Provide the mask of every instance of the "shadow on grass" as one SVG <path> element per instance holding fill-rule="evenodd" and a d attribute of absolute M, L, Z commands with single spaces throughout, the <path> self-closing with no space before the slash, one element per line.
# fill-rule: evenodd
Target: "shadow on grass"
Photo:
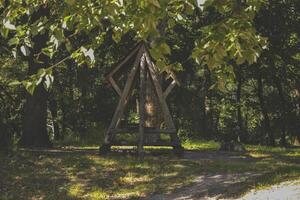
<path fill-rule="evenodd" d="M 104 157 L 98 156 L 98 150 L 94 148 L 76 149 L 70 149 L 34 150 L 23 149 L 11 157 L 0 157 L 0 199 L 100 199 L 139 199 L 143 197 L 155 199 L 155 194 L 165 194 L 170 193 L 171 197 L 175 195 L 190 195 L 196 198 L 207 196 L 215 196 L 230 197 L 237 196 L 260 184 L 264 185 L 276 182 L 276 178 L 281 181 L 283 177 L 290 178 L 300 174 L 300 170 L 297 164 L 300 158 L 284 157 L 269 156 L 261 158 L 254 158 L 247 153 L 234 153 L 210 151 L 187 151 L 185 158 L 178 159 L 170 149 L 159 150 L 151 150 L 142 162 L 135 155 L 135 151 L 115 151 Z M 290 162 L 283 160 L 288 158 Z"/>
<path fill-rule="evenodd" d="M 131 198 L 136 198 L 161 190 L 163 191 L 168 188 L 179 185 L 182 181 L 187 182 L 197 165 L 196 163 L 183 161 L 175 161 L 175 157 L 165 156 L 154 157 L 150 156 L 141 162 L 134 156 L 122 154 L 115 154 L 105 157 L 100 157 L 93 151 L 86 150 L 77 152 L 52 150 L 22 150 L 12 157 L 1 157 L 0 161 L 6 165 L 0 165 L 0 199 L 101 199 L 126 197 Z"/>

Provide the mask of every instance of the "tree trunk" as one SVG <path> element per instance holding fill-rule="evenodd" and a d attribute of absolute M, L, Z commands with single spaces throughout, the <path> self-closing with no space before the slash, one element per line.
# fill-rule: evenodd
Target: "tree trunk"
<path fill-rule="evenodd" d="M 145 82 L 146 86 L 145 97 L 145 123 L 145 127 L 152 128 L 160 129 L 163 120 L 161 114 L 161 110 L 157 95 L 156 94 L 155 89 L 153 84 L 149 73 L 146 73 L 146 78 Z M 156 142 L 160 140 L 160 135 L 158 134 L 154 134 L 149 137 L 145 138 L 150 142 Z"/>
<path fill-rule="evenodd" d="M 241 103 L 242 81 L 242 77 L 240 73 L 241 73 L 240 68 L 239 66 L 236 66 L 237 68 L 236 74 L 237 80 L 236 101 L 237 107 L 236 113 L 237 111 L 237 134 L 238 138 L 237 138 L 239 142 L 245 142 L 246 138 L 245 133 L 244 135 L 243 120 L 241 108 Z"/>
<path fill-rule="evenodd" d="M 286 134 L 286 113 L 287 115 L 286 105 L 287 103 L 285 99 L 283 90 L 282 85 L 279 79 L 275 77 L 275 84 L 277 88 L 279 94 L 280 102 L 280 118 L 281 134 L 280 145 L 285 147 L 286 145 L 287 147 Z"/>
<path fill-rule="evenodd" d="M 210 77 L 210 72 L 208 68 L 206 67 L 205 66 L 204 73 L 203 80 L 202 80 L 200 92 L 200 106 L 201 114 L 200 118 L 202 121 L 202 123 L 198 123 L 202 125 L 201 127 L 201 131 L 203 136 L 208 139 L 209 137 L 209 128 L 208 121 L 209 121 L 209 116 L 207 111 L 207 107 L 209 106 L 207 101 L 209 97 L 209 93 Z M 210 120 L 214 120 L 212 119 L 210 119 Z"/>
<path fill-rule="evenodd" d="M 51 113 L 53 124 L 54 139 L 57 141 L 57 140 L 61 140 L 63 138 L 60 131 L 58 121 L 58 116 L 57 112 L 58 112 L 57 104 L 56 100 L 52 97 L 51 99 L 50 97 L 49 105 L 49 109 Z"/>
<path fill-rule="evenodd" d="M 271 130 L 270 123 L 270 121 L 267 109 L 265 103 L 263 87 L 263 83 L 262 78 L 259 74 L 258 79 L 258 96 L 261 109 L 263 115 L 264 125 L 264 131 L 267 137 L 268 143 L 268 144 L 273 146 L 275 145 L 275 141 L 273 133 Z"/>
<path fill-rule="evenodd" d="M 25 107 L 24 105 L 23 126 L 23 133 L 20 142 L 21 146 L 28 147 L 50 147 L 51 143 L 47 131 L 47 102 L 48 94 L 42 84 L 37 86 L 32 96 L 27 92 Z M 41 53 L 40 55 L 42 49 L 47 46 L 48 37 L 48 33 L 47 32 L 34 36 L 32 39 L 34 45 L 27 59 L 28 61 L 28 65 L 29 75 L 37 73 L 39 69 L 47 67 L 49 63 L 49 58 Z M 33 23 L 41 17 L 48 16 L 49 14 L 49 8 L 45 5 L 39 8 L 32 16 L 30 23 Z M 36 55 L 39 55 L 37 59 Z"/>
<path fill-rule="evenodd" d="M 9 137 L 7 128 L 3 121 L 3 115 L 2 117 L 0 112 L 0 152 L 2 152 L 7 153 L 9 149 Z"/>

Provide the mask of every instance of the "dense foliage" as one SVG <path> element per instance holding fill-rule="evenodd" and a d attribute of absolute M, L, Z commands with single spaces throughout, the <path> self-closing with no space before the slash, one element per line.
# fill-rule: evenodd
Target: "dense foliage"
<path fill-rule="evenodd" d="M 24 146 L 51 146 L 53 140 L 61 140 L 67 137 L 84 139 L 92 138 L 108 126 L 118 98 L 104 80 L 103 75 L 140 40 L 146 41 L 151 48 L 151 55 L 162 70 L 170 69 L 176 70 L 182 85 L 169 97 L 168 101 L 181 137 L 185 139 L 193 137 L 222 140 L 239 140 L 245 143 L 265 143 L 273 145 L 280 141 L 282 145 L 297 141 L 300 118 L 300 82 L 299 59 L 300 2 L 296 0 L 271 0 L 267 2 L 260 0 L 208 0 L 199 6 L 195 1 L 183 0 L 141 0 L 137 1 L 109 0 L 96 1 L 54 0 L 2 0 L 0 6 L 0 94 L 0 148 L 10 146 L 17 141 Z"/>

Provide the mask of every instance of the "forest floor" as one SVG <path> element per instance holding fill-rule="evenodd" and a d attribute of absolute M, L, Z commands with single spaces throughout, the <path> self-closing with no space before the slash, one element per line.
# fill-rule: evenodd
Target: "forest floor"
<path fill-rule="evenodd" d="M 270 186 L 287 181 L 299 180 L 300 174 L 300 148 L 285 149 L 277 147 L 273 148 L 261 146 L 247 146 L 247 153 L 223 152 L 217 151 L 218 146 L 215 142 L 191 141 L 184 144 L 186 150 L 184 158 L 179 158 L 173 155 L 171 149 L 147 149 L 148 153 L 142 161 L 137 158 L 135 154 L 125 151 L 116 150 L 107 156 L 98 156 L 97 146 L 79 147 L 60 147 L 48 150 L 35 149 L 37 150 L 21 149 L 9 156 L 0 156 L 0 199 L 86 199 L 234 199 L 242 197 L 249 191 L 262 189 L 267 190 Z M 258 193 L 251 192 L 249 199 Z"/>

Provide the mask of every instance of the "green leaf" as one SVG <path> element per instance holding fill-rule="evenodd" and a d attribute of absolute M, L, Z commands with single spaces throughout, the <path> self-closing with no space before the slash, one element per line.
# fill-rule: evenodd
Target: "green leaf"
<path fill-rule="evenodd" d="M 42 51 L 44 54 L 51 58 L 53 57 L 54 53 L 53 47 L 54 49 L 53 45 L 46 48 L 43 48 Z"/>
<path fill-rule="evenodd" d="M 54 78 L 51 74 L 47 74 L 45 77 L 45 80 L 43 84 L 46 90 L 49 90 L 54 80 Z"/>
<path fill-rule="evenodd" d="M 68 52 L 72 52 L 72 48 L 73 50 L 72 45 L 69 39 L 67 39 L 65 43 L 65 46 Z"/>
<path fill-rule="evenodd" d="M 23 44 L 20 48 L 20 50 L 24 56 L 28 56 L 29 54 L 29 49 L 24 45 Z"/>
<path fill-rule="evenodd" d="M 160 52 L 158 52 L 160 51 L 155 48 L 151 48 L 153 49 L 150 49 L 150 53 L 151 55 L 154 59 L 155 60 L 159 60 L 162 56 Z"/>
<path fill-rule="evenodd" d="M 6 29 L 11 30 L 16 30 L 16 29 L 15 25 L 11 24 L 10 20 L 5 21 L 4 19 L 3 24 L 3 25 Z"/>
<path fill-rule="evenodd" d="M 11 82 L 7 85 L 12 86 L 16 86 L 21 84 L 21 82 L 16 80 Z"/>
<path fill-rule="evenodd" d="M 165 43 L 163 43 L 160 45 L 160 49 L 162 53 L 166 55 L 170 55 L 171 53 L 170 47 Z"/>
<path fill-rule="evenodd" d="M 19 43 L 19 38 L 15 37 L 13 38 L 11 38 L 8 42 L 9 46 L 18 45 Z"/>
<path fill-rule="evenodd" d="M 9 33 L 9 30 L 5 28 L 2 28 L 1 31 L 1 35 L 5 38 L 7 38 Z"/>
<path fill-rule="evenodd" d="M 92 63 L 96 63 L 95 62 L 94 50 L 90 48 L 89 50 L 84 53 L 86 57 L 89 57 Z"/>
<path fill-rule="evenodd" d="M 27 90 L 32 96 L 35 90 L 35 86 L 36 88 L 35 84 L 31 83 L 33 82 L 28 81 L 24 81 L 22 82 L 26 90 Z"/>

